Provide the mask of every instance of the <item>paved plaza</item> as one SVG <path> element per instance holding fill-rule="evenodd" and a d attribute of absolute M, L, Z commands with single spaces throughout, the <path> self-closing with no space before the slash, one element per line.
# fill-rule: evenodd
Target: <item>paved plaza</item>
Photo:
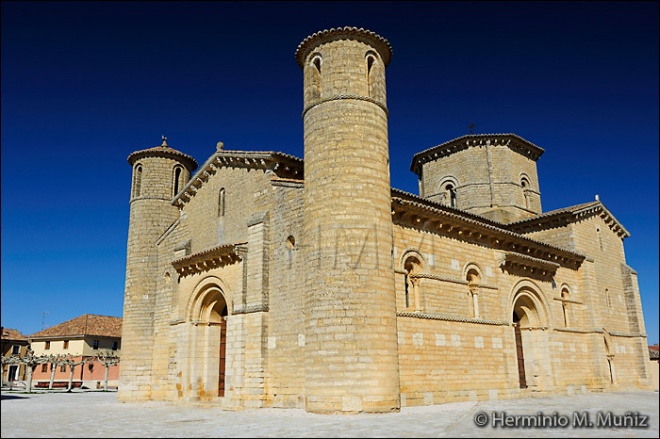
<path fill-rule="evenodd" d="M 464 402 L 422 407 L 404 408 L 399 413 L 367 415 L 321 415 L 307 413 L 299 409 L 274 409 L 223 411 L 216 407 L 184 406 L 158 402 L 136 403 L 119 403 L 115 392 L 85 392 L 79 390 L 71 393 L 59 392 L 30 394 L 2 391 L 1 438 L 56 437 L 347 437 L 653 437 L 659 437 L 659 392 L 590 393 L 573 396 L 478 402 Z M 477 423 L 487 424 L 480 428 Z"/>

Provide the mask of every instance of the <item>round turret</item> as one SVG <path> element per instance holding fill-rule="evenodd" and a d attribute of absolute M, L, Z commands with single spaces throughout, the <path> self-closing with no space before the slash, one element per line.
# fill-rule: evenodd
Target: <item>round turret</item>
<path fill-rule="evenodd" d="M 133 169 L 130 203 L 130 215 L 128 235 L 126 279 L 124 301 L 124 322 L 122 330 L 122 350 L 123 354 L 118 399 L 127 401 L 146 400 L 150 397 L 149 385 L 150 380 L 151 360 L 151 351 L 153 347 L 154 324 L 153 319 L 155 305 L 157 282 L 157 240 L 167 228 L 177 220 L 179 213 L 177 208 L 171 204 L 171 200 L 186 184 L 197 165 L 195 159 L 168 146 L 165 137 L 160 146 L 134 152 L 128 156 L 128 162 Z"/>
<path fill-rule="evenodd" d="M 304 118 L 305 198 L 303 230 L 307 271 L 305 304 L 307 321 L 306 346 L 306 409 L 315 412 L 388 412 L 399 408 L 399 387 L 394 276 L 390 263 L 393 241 L 391 210 L 385 68 L 391 57 L 391 50 L 386 40 L 370 31 L 348 27 L 318 32 L 303 41 L 296 52 L 296 58 L 304 73 Z"/>

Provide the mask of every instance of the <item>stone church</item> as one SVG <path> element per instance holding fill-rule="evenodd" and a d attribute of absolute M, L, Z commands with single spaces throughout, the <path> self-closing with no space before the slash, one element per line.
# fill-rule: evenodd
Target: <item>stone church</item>
<path fill-rule="evenodd" d="M 163 144 L 129 154 L 132 171 L 119 401 L 202 401 L 228 408 L 293 407 L 321 413 L 390 412 L 406 406 L 649 387 L 647 342 L 636 272 L 626 264 L 623 241 L 630 233 L 599 200 L 543 213 L 536 164 L 544 149 L 514 134 L 469 134 L 414 154 L 410 168 L 419 179 L 419 196 L 390 187 L 385 69 L 393 55 L 388 41 L 369 30 L 347 27 L 320 31 L 302 40 L 295 55 L 304 77 L 304 160 L 284 153 L 225 149 L 221 142 L 201 166 L 190 156 Z"/>

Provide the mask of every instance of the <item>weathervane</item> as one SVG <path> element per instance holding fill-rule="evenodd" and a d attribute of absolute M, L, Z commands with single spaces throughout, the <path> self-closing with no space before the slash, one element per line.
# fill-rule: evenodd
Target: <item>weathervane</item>
<path fill-rule="evenodd" d="M 162 141 L 163 141 L 161 145 L 161 146 L 165 146 L 165 147 L 169 146 L 167 144 L 167 137 L 163 135 L 160 137 L 162 137 Z"/>

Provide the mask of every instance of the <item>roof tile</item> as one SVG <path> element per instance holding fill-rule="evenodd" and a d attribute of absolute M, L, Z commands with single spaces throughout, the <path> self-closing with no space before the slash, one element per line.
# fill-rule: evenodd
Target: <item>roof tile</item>
<path fill-rule="evenodd" d="M 32 334 L 29 338 L 55 337 L 70 336 L 92 336 L 115 337 L 121 337 L 122 319 L 123 318 L 90 314 L 85 314 L 78 317 L 38 332 Z"/>

